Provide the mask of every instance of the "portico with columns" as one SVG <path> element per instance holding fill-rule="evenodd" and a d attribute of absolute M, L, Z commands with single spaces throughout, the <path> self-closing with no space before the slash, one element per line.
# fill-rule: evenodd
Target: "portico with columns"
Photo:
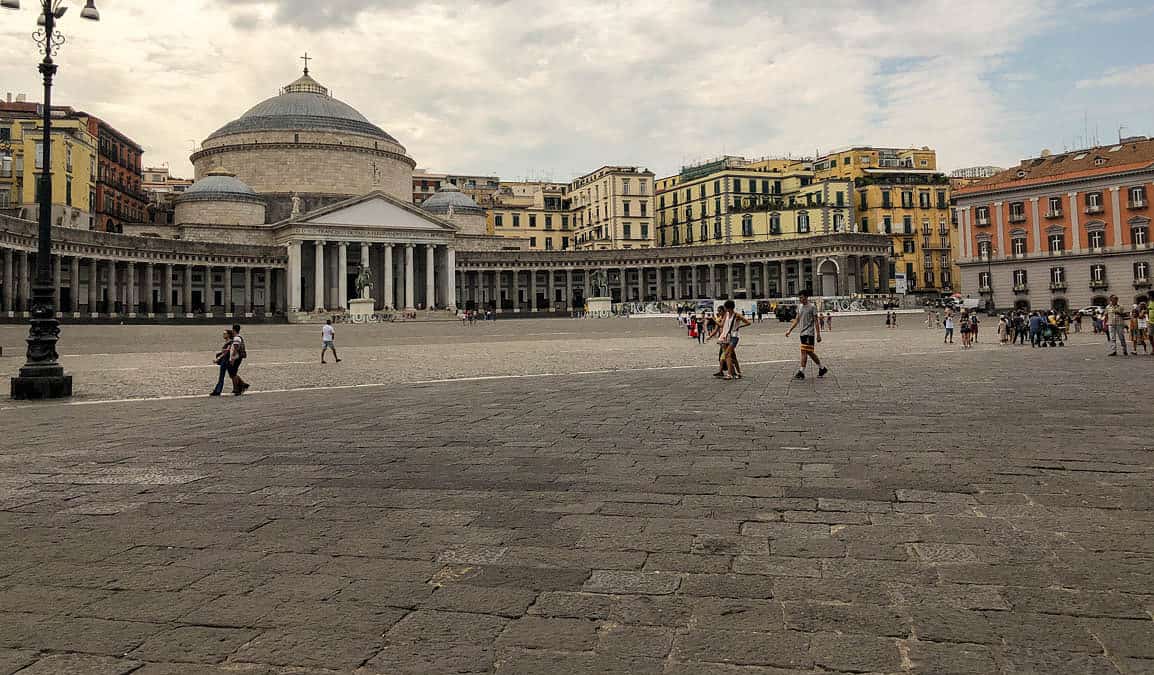
<path fill-rule="evenodd" d="M 347 309 L 349 300 L 359 298 L 362 290 L 354 287 L 361 266 L 366 266 L 372 271 L 373 285 L 371 292 L 376 310 L 455 310 L 457 303 L 454 237 L 456 229 L 451 223 L 383 193 L 371 193 L 275 224 L 275 230 L 286 249 L 290 317 L 315 313 L 338 313 Z"/>

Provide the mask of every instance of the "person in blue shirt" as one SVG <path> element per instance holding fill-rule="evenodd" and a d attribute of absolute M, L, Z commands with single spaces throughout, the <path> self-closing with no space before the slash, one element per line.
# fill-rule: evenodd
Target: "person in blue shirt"
<path fill-rule="evenodd" d="M 1033 312 L 1029 320 L 1029 330 L 1032 347 L 1038 347 L 1041 343 L 1043 325 L 1045 320 L 1039 312 Z"/>

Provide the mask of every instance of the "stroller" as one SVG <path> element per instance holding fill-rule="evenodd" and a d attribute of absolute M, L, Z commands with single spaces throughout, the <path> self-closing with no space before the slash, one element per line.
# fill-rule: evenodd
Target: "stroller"
<path fill-rule="evenodd" d="M 1059 347 L 1064 346 L 1063 334 L 1061 328 L 1047 322 L 1043 325 L 1041 335 L 1041 347 Z"/>

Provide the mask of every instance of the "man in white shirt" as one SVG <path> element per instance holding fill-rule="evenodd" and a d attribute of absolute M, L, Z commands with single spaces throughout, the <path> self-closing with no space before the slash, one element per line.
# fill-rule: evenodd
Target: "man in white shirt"
<path fill-rule="evenodd" d="M 338 364 L 341 360 L 338 356 L 335 347 L 335 331 L 332 325 L 332 320 L 328 319 L 322 327 L 322 341 L 321 364 L 326 363 L 325 356 L 327 350 L 331 350 L 335 360 Z"/>

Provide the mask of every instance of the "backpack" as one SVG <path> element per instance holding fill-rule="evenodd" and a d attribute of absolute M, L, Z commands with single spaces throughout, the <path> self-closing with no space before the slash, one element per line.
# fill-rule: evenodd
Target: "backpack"
<path fill-rule="evenodd" d="M 247 359 L 246 340 L 242 337 L 238 335 L 240 339 L 237 351 L 238 351 L 238 357 L 241 359 Z"/>

